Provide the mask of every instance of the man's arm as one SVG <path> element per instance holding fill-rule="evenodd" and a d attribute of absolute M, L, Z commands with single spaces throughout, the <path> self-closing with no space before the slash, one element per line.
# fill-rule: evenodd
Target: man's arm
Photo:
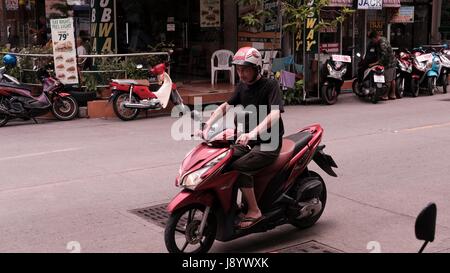
<path fill-rule="evenodd" d="M 243 145 L 247 145 L 250 140 L 254 140 L 258 137 L 257 136 L 262 134 L 268 131 L 268 129 L 272 127 L 272 125 L 277 123 L 279 121 L 280 117 L 280 110 L 271 110 L 271 111 L 261 123 L 250 132 L 246 134 L 242 134 L 237 140 L 237 142 Z"/>

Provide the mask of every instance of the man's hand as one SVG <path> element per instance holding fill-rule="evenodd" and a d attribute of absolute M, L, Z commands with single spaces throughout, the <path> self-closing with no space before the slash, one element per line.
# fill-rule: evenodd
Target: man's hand
<path fill-rule="evenodd" d="M 208 132 L 209 132 L 211 127 L 207 125 L 204 125 L 206 126 L 202 129 L 204 130 L 198 130 L 195 132 L 195 136 L 201 137 L 202 139 L 206 140 L 207 138 Z"/>
<path fill-rule="evenodd" d="M 256 133 L 252 132 L 245 134 L 241 134 L 238 138 L 236 142 L 237 143 L 245 146 L 246 145 L 248 144 L 250 140 L 256 140 Z"/>

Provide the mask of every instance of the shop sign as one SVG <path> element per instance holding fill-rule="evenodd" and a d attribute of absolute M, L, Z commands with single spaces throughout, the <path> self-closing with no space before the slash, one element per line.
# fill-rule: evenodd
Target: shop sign
<path fill-rule="evenodd" d="M 358 9 L 373 10 L 381 10 L 383 6 L 383 1 L 381 0 L 357 0 L 357 7 Z"/>
<path fill-rule="evenodd" d="M 18 0 L 7 0 L 5 1 L 6 9 L 6 10 L 10 11 L 14 11 L 18 10 L 19 6 Z"/>
<path fill-rule="evenodd" d="M 324 43 L 322 44 L 321 42 L 321 48 L 322 50 L 326 50 L 329 53 L 338 53 L 339 51 L 339 43 Z"/>
<path fill-rule="evenodd" d="M 393 16 L 390 22 L 393 23 L 413 23 L 414 21 L 414 6 L 403 6 L 398 9 L 398 10 Z"/>
<path fill-rule="evenodd" d="M 79 84 L 78 76 L 76 46 L 74 32 L 73 18 L 65 18 L 63 19 L 54 19 L 50 20 L 53 46 L 53 51 L 55 71 L 56 77 L 64 84 Z"/>
<path fill-rule="evenodd" d="M 279 30 L 278 17 L 278 1 L 276 0 L 264 0 L 263 6 L 265 11 L 269 11 L 271 15 L 265 20 L 264 27 L 264 31 L 268 32 L 273 31 L 278 32 Z"/>
<path fill-rule="evenodd" d="M 220 7 L 220 0 L 200 0 L 200 25 L 202 28 L 211 27 L 220 27 L 221 23 L 220 16 L 221 16 Z"/>
<path fill-rule="evenodd" d="M 115 31 L 116 27 L 114 23 L 115 13 L 115 0 L 91 0 L 91 27 L 92 47 L 97 53 L 108 52 L 115 52 Z"/>

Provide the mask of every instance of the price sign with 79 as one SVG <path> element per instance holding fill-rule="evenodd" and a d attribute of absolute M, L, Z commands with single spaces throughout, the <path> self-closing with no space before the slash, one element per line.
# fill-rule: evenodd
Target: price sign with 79
<path fill-rule="evenodd" d="M 63 34 L 58 34 L 59 36 L 59 41 L 63 41 L 68 40 L 66 39 L 70 36 L 69 35 L 68 33 L 61 33 Z"/>

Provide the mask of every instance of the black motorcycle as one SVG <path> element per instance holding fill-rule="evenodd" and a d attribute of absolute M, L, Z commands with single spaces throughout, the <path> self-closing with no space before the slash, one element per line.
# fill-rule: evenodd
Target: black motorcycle
<path fill-rule="evenodd" d="M 365 97 L 369 99 L 373 103 L 377 103 L 380 99 L 387 91 L 387 86 L 386 86 L 384 73 L 385 69 L 383 65 L 372 64 L 365 70 L 362 79 L 363 79 L 361 83 L 359 82 L 358 77 L 353 80 L 352 88 L 354 93 L 359 97 Z M 363 66 L 364 60 L 361 60 L 358 65 L 361 70 Z M 360 57 L 360 53 L 357 53 L 357 56 Z"/>
<path fill-rule="evenodd" d="M 324 103 L 330 105 L 335 104 L 337 101 L 344 81 L 343 77 L 347 71 L 347 64 L 345 63 L 351 62 L 351 57 L 343 55 L 331 55 L 326 61 L 323 66 L 321 77 L 321 96 Z M 326 52 L 323 53 L 327 54 Z"/>
<path fill-rule="evenodd" d="M 37 123 L 35 117 L 41 116 L 51 112 L 59 120 L 66 121 L 71 120 L 77 116 L 79 111 L 79 107 L 76 99 L 64 90 L 64 85 L 58 80 L 50 76 L 47 70 L 41 68 L 36 72 L 43 85 L 43 92 L 38 96 L 33 96 L 31 90 L 25 86 L 12 83 L 0 83 L 0 127 L 5 125 L 9 120 L 18 118 L 25 120 L 33 119 Z"/>

